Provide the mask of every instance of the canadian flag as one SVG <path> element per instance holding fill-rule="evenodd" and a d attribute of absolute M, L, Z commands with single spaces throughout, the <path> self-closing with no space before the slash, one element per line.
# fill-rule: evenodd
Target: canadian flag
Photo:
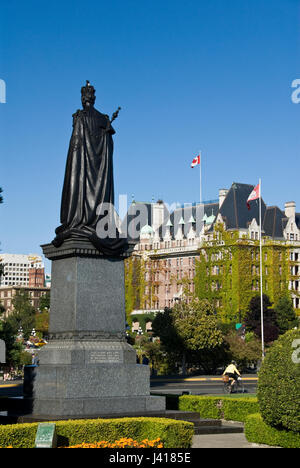
<path fill-rule="evenodd" d="M 200 155 L 199 155 L 195 158 L 194 158 L 191 164 L 191 168 L 195 167 L 195 166 L 200 164 Z"/>
<path fill-rule="evenodd" d="M 260 198 L 260 184 L 258 184 L 253 190 L 250 194 L 247 200 L 247 204 L 248 210 L 250 210 L 250 206 L 249 202 L 257 199 Z"/>

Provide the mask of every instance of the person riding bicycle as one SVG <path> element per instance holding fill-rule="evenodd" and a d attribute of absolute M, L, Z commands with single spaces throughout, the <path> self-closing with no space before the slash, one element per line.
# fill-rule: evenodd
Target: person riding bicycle
<path fill-rule="evenodd" d="M 232 379 L 231 383 L 231 387 L 232 387 L 241 375 L 236 366 L 236 362 L 235 361 L 231 361 L 231 364 L 227 366 L 223 374 L 223 376 L 228 376 L 230 380 L 231 379 Z"/>

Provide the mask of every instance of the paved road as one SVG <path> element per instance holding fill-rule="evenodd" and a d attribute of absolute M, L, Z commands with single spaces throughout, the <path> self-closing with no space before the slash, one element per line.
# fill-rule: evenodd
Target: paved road
<path fill-rule="evenodd" d="M 184 391 L 190 392 L 190 394 L 209 395 L 223 394 L 223 383 L 221 377 L 217 376 L 195 376 L 186 378 L 174 377 L 161 377 L 151 378 L 150 384 L 151 388 L 151 393 L 176 394 L 180 394 Z M 20 380 L 16 381 L 12 381 L 6 382 L 0 381 L 0 396 L 21 396 L 23 393 L 23 382 Z M 257 375 L 248 375 L 243 378 L 246 393 L 251 394 L 256 393 L 257 383 Z"/>
<path fill-rule="evenodd" d="M 194 436 L 193 441 L 192 448 L 231 448 L 229 449 L 236 448 L 275 448 L 268 446 L 249 443 L 243 433 L 239 433 L 235 434 L 224 434 L 202 435 L 198 435 Z"/>
<path fill-rule="evenodd" d="M 151 378 L 151 393 L 180 394 L 184 391 L 188 391 L 192 394 L 209 395 L 224 394 L 222 378 L 219 376 L 193 376 L 195 377 L 180 378 L 176 377 L 172 378 L 163 377 Z M 245 375 L 243 378 L 244 386 L 247 393 L 252 394 L 256 393 L 257 385 L 257 375 Z"/>
<path fill-rule="evenodd" d="M 10 381 L 6 382 L 0 381 L 0 397 L 13 397 L 22 396 L 23 394 L 23 381 L 21 380 L 18 380 L 14 381 Z"/>

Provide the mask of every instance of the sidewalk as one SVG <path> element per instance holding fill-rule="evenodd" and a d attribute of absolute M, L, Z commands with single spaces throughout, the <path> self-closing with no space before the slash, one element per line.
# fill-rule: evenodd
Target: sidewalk
<path fill-rule="evenodd" d="M 222 434 L 200 435 L 194 435 L 193 441 L 192 448 L 275 448 L 269 446 L 253 444 L 248 442 L 244 434 L 245 433 L 238 433 L 234 434 Z"/>

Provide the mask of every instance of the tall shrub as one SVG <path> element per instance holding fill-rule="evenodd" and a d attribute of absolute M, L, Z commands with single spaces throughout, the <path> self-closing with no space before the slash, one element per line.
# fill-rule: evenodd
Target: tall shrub
<path fill-rule="evenodd" d="M 258 397 L 261 414 L 265 422 L 270 426 L 300 432 L 300 329 L 289 331 L 280 337 L 268 351 L 259 373 L 258 390 Z"/>

